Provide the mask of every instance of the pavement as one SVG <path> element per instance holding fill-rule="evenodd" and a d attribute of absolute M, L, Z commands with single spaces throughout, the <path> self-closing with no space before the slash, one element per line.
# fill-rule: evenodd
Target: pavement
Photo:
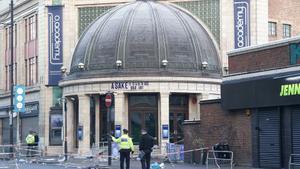
<path fill-rule="evenodd" d="M 114 160 L 113 159 L 112 164 L 109 168 L 106 161 L 96 161 L 93 159 L 75 159 L 77 160 L 72 159 L 74 160 L 69 160 L 66 162 L 58 162 L 38 163 L 35 161 L 18 161 L 20 162 L 12 161 L 0 161 L 0 169 L 4 168 L 11 169 L 119 169 L 119 162 L 118 160 Z M 196 164 L 187 164 L 182 162 L 179 162 L 175 163 L 164 163 L 164 169 L 206 169 L 206 165 Z M 141 166 L 140 161 L 135 160 L 131 160 L 131 162 L 130 169 L 141 169 Z M 235 166 L 234 169 L 253 169 L 249 167 L 245 167 Z M 214 165 L 211 165 L 210 164 L 209 169 L 215 169 L 218 168 Z M 160 163 L 160 160 L 156 162 Z M 231 168 L 227 166 L 227 167 L 224 168 Z M 154 162 L 156 161 L 152 161 L 152 163 Z"/>

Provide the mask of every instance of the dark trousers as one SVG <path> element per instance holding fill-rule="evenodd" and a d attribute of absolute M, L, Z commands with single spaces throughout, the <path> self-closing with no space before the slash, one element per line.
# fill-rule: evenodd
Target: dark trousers
<path fill-rule="evenodd" d="M 126 160 L 126 169 L 129 169 L 130 167 L 130 150 L 126 151 L 127 150 L 124 151 L 120 150 L 120 169 L 124 169 L 124 160 Z"/>
<path fill-rule="evenodd" d="M 27 157 L 33 157 L 34 155 L 34 145 L 32 144 L 27 144 Z"/>
<path fill-rule="evenodd" d="M 150 164 L 151 156 L 151 152 L 149 153 L 145 153 L 144 157 L 141 159 L 141 161 L 142 169 L 150 169 Z"/>

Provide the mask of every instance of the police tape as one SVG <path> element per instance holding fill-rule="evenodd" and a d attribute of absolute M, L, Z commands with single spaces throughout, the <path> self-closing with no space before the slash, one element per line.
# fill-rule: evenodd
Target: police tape
<path fill-rule="evenodd" d="M 110 158 L 114 158 L 117 156 L 108 155 L 106 151 L 101 150 L 101 152 L 99 149 L 93 150 L 95 152 L 91 153 L 91 148 L 86 148 L 86 152 L 84 153 L 62 153 L 46 152 L 41 150 L 35 149 L 33 148 L 39 148 L 37 147 L 24 146 L 14 145 L 0 145 L 0 150 L 2 146 L 3 147 L 7 148 L 8 147 L 16 148 L 14 152 L 10 152 L 0 153 L 0 155 L 18 154 L 19 157 L 24 156 L 28 156 L 27 154 L 23 155 L 22 152 L 27 152 L 25 153 L 31 152 L 35 152 L 33 153 L 39 154 L 43 156 L 59 156 L 61 157 L 66 156 L 69 158 L 90 158 L 88 159 L 95 158 L 107 158 L 112 157 Z M 158 153 L 154 152 L 152 153 L 152 157 L 166 157 L 172 155 L 178 155 L 192 152 L 209 150 L 209 148 L 205 147 L 206 148 L 202 148 L 186 150 L 182 151 L 182 150 L 171 152 Z M 132 155 L 133 158 L 138 157 L 138 153 L 137 155 Z M 81 148 L 82 151 L 85 151 L 84 148 Z M 157 149 L 161 151 L 161 149 L 157 148 Z M 42 155 L 45 154 L 47 155 Z"/>

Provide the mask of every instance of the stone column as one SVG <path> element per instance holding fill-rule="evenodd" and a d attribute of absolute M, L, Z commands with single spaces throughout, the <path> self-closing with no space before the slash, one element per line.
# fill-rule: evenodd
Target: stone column
<path fill-rule="evenodd" d="M 95 97 L 95 131 L 96 129 L 95 133 L 96 131 L 95 135 L 96 139 L 95 137 L 96 146 L 99 146 L 100 140 L 100 96 L 98 95 L 96 96 Z"/>
<path fill-rule="evenodd" d="M 68 152 L 74 152 L 74 148 L 75 140 L 76 139 L 74 135 L 75 135 L 75 131 L 76 127 L 74 121 L 74 105 L 71 99 L 67 97 L 66 98 L 66 112 L 67 120 L 66 118 L 67 130 L 67 140 L 68 148 Z"/>
<path fill-rule="evenodd" d="M 158 140 L 159 138 L 161 145 L 160 143 L 161 148 L 162 146 L 161 153 L 165 153 L 166 151 L 166 144 L 169 143 L 169 138 L 167 139 L 163 139 L 162 136 L 162 125 L 169 125 L 169 93 L 160 93 L 160 123 L 158 123 L 159 132 L 158 133 Z M 170 130 L 170 125 L 169 128 Z"/>
<path fill-rule="evenodd" d="M 128 129 L 128 116 L 125 115 L 125 95 L 122 91 L 122 93 L 118 93 L 114 95 L 115 101 L 115 125 L 121 125 L 121 128 L 124 129 L 124 128 Z"/>
<path fill-rule="evenodd" d="M 202 98 L 202 95 L 201 94 L 197 94 L 196 96 L 197 100 L 197 114 L 196 119 L 198 119 L 199 120 L 201 115 L 200 108 L 200 102 Z"/>
<path fill-rule="evenodd" d="M 79 125 L 83 126 L 83 135 L 82 140 L 79 140 L 78 153 L 80 154 L 84 154 L 89 152 L 90 148 L 90 97 L 86 95 L 78 95 L 79 106 L 78 111 L 79 109 Z"/>

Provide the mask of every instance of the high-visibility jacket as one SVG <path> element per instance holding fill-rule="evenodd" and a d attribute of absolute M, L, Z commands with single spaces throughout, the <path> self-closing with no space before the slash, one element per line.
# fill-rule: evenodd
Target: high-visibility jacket
<path fill-rule="evenodd" d="M 35 139 L 34 135 L 30 134 L 28 134 L 26 138 L 26 143 L 29 144 L 34 144 L 35 143 Z"/>
<path fill-rule="evenodd" d="M 112 140 L 115 142 L 119 144 L 119 146 L 120 150 L 125 149 L 131 149 L 129 150 L 134 151 L 134 147 L 133 145 L 132 138 L 130 138 L 127 134 L 123 134 L 122 136 L 117 139 L 114 137 L 112 137 Z"/>

